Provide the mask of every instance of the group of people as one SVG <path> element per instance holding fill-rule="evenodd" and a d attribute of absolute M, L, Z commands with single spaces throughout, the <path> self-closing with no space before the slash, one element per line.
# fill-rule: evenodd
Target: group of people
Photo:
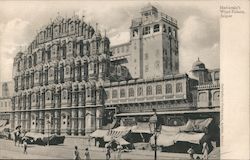
<path fill-rule="evenodd" d="M 209 148 L 207 143 L 205 142 L 204 142 L 202 147 L 202 151 L 203 155 L 202 159 L 206 159 L 207 160 L 208 158 Z M 190 155 L 190 159 L 194 159 L 194 156 L 195 152 L 192 146 L 188 149 L 187 153 Z M 197 155 L 196 159 L 200 159 L 199 155 L 198 157 Z"/>
<path fill-rule="evenodd" d="M 110 144 L 108 144 L 105 146 L 106 150 L 106 160 L 110 160 L 111 158 L 111 154 L 112 148 Z M 116 148 L 117 150 L 117 156 L 113 159 L 121 160 L 121 158 L 122 148 L 123 148 L 119 143 Z M 74 156 L 74 160 L 79 160 L 81 159 L 80 154 L 78 150 L 78 146 L 75 146 Z M 90 157 L 90 153 L 88 148 L 86 148 L 85 151 L 84 156 L 85 158 L 83 159 L 88 160 L 92 159 Z"/>

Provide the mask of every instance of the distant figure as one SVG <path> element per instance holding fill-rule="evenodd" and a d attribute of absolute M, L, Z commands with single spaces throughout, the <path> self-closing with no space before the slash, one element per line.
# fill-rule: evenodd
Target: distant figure
<path fill-rule="evenodd" d="M 75 146 L 74 156 L 74 160 L 80 160 L 80 156 L 79 153 L 78 148 L 79 147 Z"/>
<path fill-rule="evenodd" d="M 24 154 L 27 154 L 27 141 L 25 139 L 23 142 L 24 150 Z"/>
<path fill-rule="evenodd" d="M 202 154 L 203 152 L 203 159 L 208 159 L 208 155 L 209 149 L 208 145 L 205 141 L 203 144 Z"/>
<path fill-rule="evenodd" d="M 110 160 L 111 156 L 111 148 L 109 144 L 107 147 L 106 156 L 106 160 Z"/>
<path fill-rule="evenodd" d="M 85 151 L 85 160 L 90 160 L 90 154 L 88 148 L 86 148 Z"/>
<path fill-rule="evenodd" d="M 118 151 L 117 156 L 117 160 L 121 160 L 121 158 L 122 148 L 123 148 L 119 143 L 117 147 L 117 153 Z"/>
<path fill-rule="evenodd" d="M 187 153 L 190 155 L 190 159 L 194 159 L 194 152 L 195 154 L 193 147 L 192 146 L 188 149 Z"/>

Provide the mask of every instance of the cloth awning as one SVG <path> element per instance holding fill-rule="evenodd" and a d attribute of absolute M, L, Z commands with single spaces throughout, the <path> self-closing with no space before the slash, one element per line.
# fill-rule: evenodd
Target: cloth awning
<path fill-rule="evenodd" d="M 112 139 L 125 136 L 127 133 L 128 135 L 128 131 L 129 133 L 132 127 L 120 126 L 114 129 L 109 130 L 107 134 L 107 135 L 104 136 L 104 141 L 105 141 L 107 142 L 112 140 Z"/>
<path fill-rule="evenodd" d="M 161 133 L 158 136 L 157 141 L 157 145 L 162 146 L 170 146 L 174 144 L 175 142 L 176 137 L 180 130 L 183 126 L 166 126 L 162 125 Z M 154 136 L 152 136 L 149 143 L 154 144 Z"/>
<path fill-rule="evenodd" d="M 208 119 L 189 119 L 186 125 L 182 130 L 182 131 L 189 132 L 206 132 L 206 130 L 212 121 L 214 119 L 210 118 L 206 118 Z"/>
<path fill-rule="evenodd" d="M 5 128 L 9 128 L 10 129 L 11 128 L 10 124 L 7 124 L 7 125 L 0 127 L 0 132 L 3 132 Z"/>
<path fill-rule="evenodd" d="M 6 125 L 7 124 L 7 120 L 0 120 L 0 127 L 2 127 Z"/>
<path fill-rule="evenodd" d="M 27 137 L 29 137 L 34 139 L 35 140 L 39 138 L 41 138 L 41 139 L 45 137 L 49 137 L 47 135 L 39 133 L 35 133 L 29 132 L 24 135 Z"/>
<path fill-rule="evenodd" d="M 125 140 L 121 137 L 117 138 L 115 138 L 115 141 L 119 143 L 121 145 L 126 145 L 131 144 Z"/>
<path fill-rule="evenodd" d="M 187 133 L 183 132 L 178 133 L 175 137 L 175 142 L 179 141 L 188 142 L 196 144 L 200 144 L 200 141 L 205 134 L 206 133 L 199 133 L 191 132 Z"/>
<path fill-rule="evenodd" d="M 96 138 L 102 138 L 107 135 L 108 131 L 109 130 L 97 130 L 90 134 L 91 137 Z"/>
<path fill-rule="evenodd" d="M 132 127 L 131 130 L 132 133 L 149 133 L 150 134 L 151 133 L 150 128 L 148 123 L 137 123 L 137 125 Z"/>

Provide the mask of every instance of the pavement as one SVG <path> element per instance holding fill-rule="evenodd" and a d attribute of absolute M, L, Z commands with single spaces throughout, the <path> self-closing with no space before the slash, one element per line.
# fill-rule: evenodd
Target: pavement
<path fill-rule="evenodd" d="M 66 138 L 63 145 L 44 146 L 34 145 L 28 145 L 28 154 L 23 154 L 23 147 L 14 146 L 14 142 L 9 140 L 0 139 L 0 159 L 73 159 L 74 150 L 74 146 L 77 145 L 79 149 L 81 159 L 85 158 L 84 157 L 84 151 L 86 147 L 88 147 L 92 159 L 105 159 L 105 149 L 96 147 L 92 145 L 92 141 L 89 145 L 87 138 Z M 154 151 L 142 150 L 135 150 L 126 153 L 122 153 L 122 159 L 130 160 L 135 159 L 150 159 L 150 160 L 154 158 Z M 157 151 L 157 159 L 189 159 L 189 155 L 180 153 L 169 153 Z M 112 151 L 111 155 L 111 159 L 115 159 L 117 153 Z M 214 152 L 213 159 L 218 159 L 218 155 L 216 156 L 219 152 Z"/>

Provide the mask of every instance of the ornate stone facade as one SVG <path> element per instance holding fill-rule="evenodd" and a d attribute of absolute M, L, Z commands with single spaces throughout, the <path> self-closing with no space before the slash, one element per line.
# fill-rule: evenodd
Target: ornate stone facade
<path fill-rule="evenodd" d="M 21 125 L 23 130 L 38 132 L 65 133 L 77 135 L 83 135 L 94 130 L 100 126 L 101 120 L 101 115 L 103 107 L 103 100 L 102 95 L 103 90 L 102 85 L 105 81 L 109 81 L 109 70 L 110 62 L 109 39 L 105 36 L 102 37 L 100 33 L 82 20 L 75 16 L 71 18 L 67 19 L 59 17 L 45 28 L 41 30 L 29 47 L 27 53 L 18 53 L 14 60 L 14 72 L 13 76 L 15 93 L 12 100 L 12 108 L 14 112 L 12 115 L 14 118 L 12 124 L 14 126 Z"/>

